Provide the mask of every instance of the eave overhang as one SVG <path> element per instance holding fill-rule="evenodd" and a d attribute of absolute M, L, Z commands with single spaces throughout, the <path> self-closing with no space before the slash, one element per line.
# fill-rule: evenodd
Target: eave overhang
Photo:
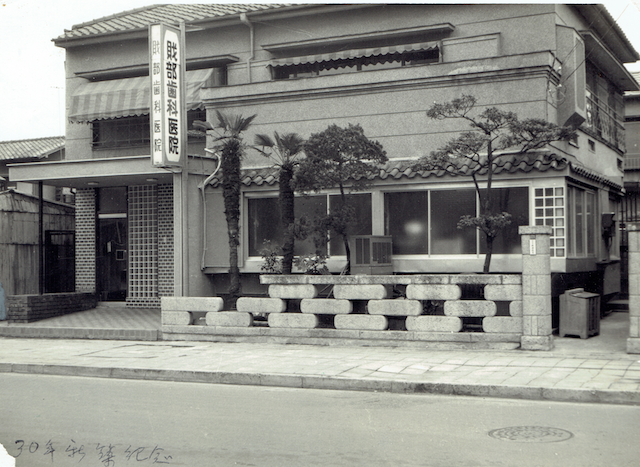
<path fill-rule="evenodd" d="M 62 161 L 9 164 L 9 177 L 12 181 L 36 183 L 41 181 L 48 185 L 76 188 L 95 188 L 115 186 L 128 186 L 172 183 L 173 174 L 165 169 L 157 168 L 152 165 L 150 156 L 136 156 L 132 157 L 125 157 L 98 159 L 66 160 Z"/>
<path fill-rule="evenodd" d="M 582 15 L 585 19 L 590 29 L 594 30 L 610 50 L 613 51 L 618 60 L 623 63 L 631 63 L 640 60 L 640 56 L 615 20 L 610 14 L 604 5 L 600 4 L 576 4 L 575 7 Z"/>
<path fill-rule="evenodd" d="M 601 70 L 606 71 L 608 77 L 623 91 L 639 91 L 640 87 L 632 75 L 626 68 L 600 40 L 590 31 L 579 31 L 585 41 L 585 46 L 590 61 L 596 64 Z"/>

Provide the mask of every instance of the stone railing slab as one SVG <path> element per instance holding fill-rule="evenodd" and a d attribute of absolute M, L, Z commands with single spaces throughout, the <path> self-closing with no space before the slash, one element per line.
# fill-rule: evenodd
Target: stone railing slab
<path fill-rule="evenodd" d="M 428 332 L 443 332 L 458 333 L 462 328 L 462 320 L 458 317 L 436 316 L 413 316 L 407 317 L 406 324 L 407 331 Z"/>
<path fill-rule="evenodd" d="M 233 311 L 218 312 L 210 312 L 206 314 L 206 322 L 207 326 L 232 327 L 250 327 L 253 323 L 253 318 L 251 314 L 247 312 Z"/>
<path fill-rule="evenodd" d="M 302 313 L 317 314 L 327 314 L 332 315 L 353 313 L 353 304 L 350 300 L 332 299 L 321 299 L 315 298 L 313 299 L 303 299 L 300 303 L 300 310 Z"/>
<path fill-rule="evenodd" d="M 522 300 L 522 285 L 499 285 L 487 284 L 484 289 L 484 297 L 486 300 L 497 301 L 507 301 Z"/>
<path fill-rule="evenodd" d="M 239 297 L 236 303 L 236 309 L 241 312 L 258 313 L 280 313 L 286 311 L 286 301 L 280 298 L 254 297 Z"/>
<path fill-rule="evenodd" d="M 290 299 L 308 299 L 315 298 L 318 294 L 317 286 L 310 284 L 303 284 L 288 283 L 284 284 L 273 284 L 269 286 L 269 295 L 271 298 Z"/>
<path fill-rule="evenodd" d="M 522 317 L 493 316 L 495 317 L 484 317 L 482 324 L 484 332 L 491 333 L 522 333 L 523 320 Z"/>
<path fill-rule="evenodd" d="M 161 315 L 161 319 L 162 325 L 190 325 L 193 321 L 193 317 L 191 312 L 185 311 L 162 311 Z"/>
<path fill-rule="evenodd" d="M 446 316 L 469 317 L 482 317 L 495 316 L 497 309 L 496 304 L 490 301 L 476 300 L 460 300 L 456 301 L 446 301 L 444 304 L 444 312 Z"/>
<path fill-rule="evenodd" d="M 417 300 L 403 300 L 399 299 L 395 300 L 382 300 L 369 300 L 367 307 L 368 309 L 368 313 L 372 315 L 399 316 L 417 316 L 421 314 L 423 310 L 423 307 L 421 302 Z"/>
<path fill-rule="evenodd" d="M 388 325 L 387 317 L 379 315 L 352 314 L 350 315 L 336 315 L 334 322 L 336 329 L 344 329 L 376 331 L 383 331 L 387 329 Z"/>
<path fill-rule="evenodd" d="M 461 289 L 459 285 L 445 284 L 447 285 L 433 284 L 408 284 L 406 290 L 407 298 L 417 300 L 458 300 L 461 296 Z"/>
<path fill-rule="evenodd" d="M 361 300 L 384 299 L 388 297 L 390 293 L 390 289 L 388 286 L 381 284 L 356 284 L 350 285 L 338 284 L 334 286 L 333 294 L 336 299 L 357 300 Z"/>
<path fill-rule="evenodd" d="M 312 314 L 294 313 L 277 313 L 275 314 L 269 314 L 268 321 L 269 326 L 275 328 L 293 328 L 312 329 L 317 327 L 319 323 L 319 320 L 317 316 Z"/>
<path fill-rule="evenodd" d="M 223 309 L 224 305 L 223 299 L 220 297 L 161 297 L 161 306 L 162 312 L 169 311 L 209 312 L 219 311 Z"/>

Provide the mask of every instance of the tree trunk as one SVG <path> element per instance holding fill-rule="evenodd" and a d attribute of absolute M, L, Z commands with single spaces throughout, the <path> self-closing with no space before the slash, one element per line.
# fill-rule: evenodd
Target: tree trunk
<path fill-rule="evenodd" d="M 491 236 L 486 236 L 486 243 L 487 251 L 485 257 L 484 265 L 483 268 L 483 272 L 484 274 L 488 274 L 489 272 L 492 254 L 493 247 L 493 243 L 495 238 Z"/>
<path fill-rule="evenodd" d="M 238 264 L 239 228 L 240 206 L 240 141 L 231 138 L 224 146 L 222 152 L 222 182 L 225 213 L 228 228 L 229 250 L 229 287 L 230 305 L 231 309 L 235 309 L 235 305 L 241 291 L 240 274 Z"/>
<path fill-rule="evenodd" d="M 347 261 L 345 269 L 345 275 L 349 275 L 351 271 L 350 267 L 351 263 L 350 261 L 351 255 L 348 236 L 344 235 L 343 238 L 345 249 Z"/>
<path fill-rule="evenodd" d="M 280 168 L 279 181 L 279 189 L 281 216 L 281 220 L 283 231 L 283 243 L 282 247 L 283 255 L 283 274 L 291 274 L 294 255 L 294 245 L 295 241 L 294 232 L 294 224 L 295 220 L 294 207 L 294 192 L 291 185 L 293 174 L 293 168 L 284 166 Z"/>

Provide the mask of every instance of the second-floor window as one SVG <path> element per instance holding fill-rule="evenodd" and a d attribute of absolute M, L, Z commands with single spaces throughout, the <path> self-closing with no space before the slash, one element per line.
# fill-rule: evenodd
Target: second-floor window
<path fill-rule="evenodd" d="M 595 65 L 587 61 L 586 66 L 586 108 L 587 118 L 581 127 L 587 132 L 604 142 L 623 152 L 625 151 L 624 117 L 624 108 L 622 94 L 603 74 Z"/>
<path fill-rule="evenodd" d="M 144 146 L 150 144 L 150 120 L 148 115 L 133 116 L 101 120 L 97 120 L 92 123 L 92 148 L 97 149 L 119 148 Z M 193 110 L 187 112 L 187 128 L 192 128 L 192 124 L 194 120 L 206 120 L 206 111 L 202 110 Z M 197 132 L 189 133 L 190 138 L 199 137 L 205 137 Z"/>
<path fill-rule="evenodd" d="M 342 58 L 338 52 L 335 56 L 328 54 L 311 58 L 290 64 L 276 64 L 273 68 L 273 79 L 280 80 L 320 76 L 402 67 L 438 63 L 440 58 L 439 50 L 436 46 L 427 50 L 411 50 L 377 54 L 371 53 L 364 56 Z"/>
<path fill-rule="evenodd" d="M 149 115 L 143 116 L 135 116 L 93 121 L 92 127 L 93 132 L 92 143 L 93 148 L 97 148 L 104 149 L 109 148 L 132 147 L 146 145 L 150 145 L 150 128 Z"/>

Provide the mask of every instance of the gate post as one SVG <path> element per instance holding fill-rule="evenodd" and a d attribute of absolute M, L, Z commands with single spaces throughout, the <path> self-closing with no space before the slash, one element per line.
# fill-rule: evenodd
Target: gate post
<path fill-rule="evenodd" d="M 553 229 L 548 226 L 519 226 L 519 232 L 522 244 L 522 261 L 523 265 L 522 276 L 523 298 L 523 331 L 521 339 L 521 350 L 549 350 L 553 349 L 552 324 L 551 279 L 550 254 L 550 237 Z"/>
<path fill-rule="evenodd" d="M 628 277 L 629 299 L 629 336 L 627 340 L 627 353 L 634 354 L 640 353 L 640 223 L 627 223 L 628 241 Z"/>

